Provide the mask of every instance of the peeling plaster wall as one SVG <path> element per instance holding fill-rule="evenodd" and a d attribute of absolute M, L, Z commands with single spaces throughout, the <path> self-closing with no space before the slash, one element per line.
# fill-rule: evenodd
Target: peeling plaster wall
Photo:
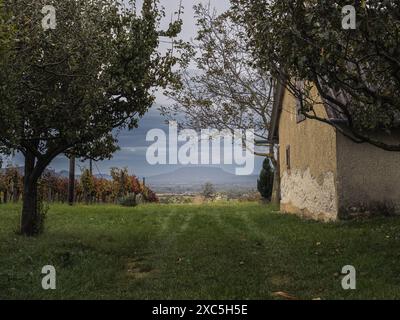
<path fill-rule="evenodd" d="M 337 179 L 336 136 L 336 132 L 332 127 L 317 121 L 308 119 L 297 124 L 296 113 L 296 100 L 287 90 L 283 102 L 283 109 L 279 126 L 280 149 L 281 183 L 281 211 L 300 215 L 304 217 L 326 221 L 336 220 L 338 216 Z M 291 164 L 290 169 L 287 168 L 286 157 L 286 149 L 290 145 L 290 152 Z M 315 109 L 319 116 L 326 117 L 325 111 L 322 106 Z"/>
<path fill-rule="evenodd" d="M 281 212 L 291 213 L 314 219 L 329 221 L 347 217 L 350 214 L 367 213 L 395 213 L 400 214 L 400 153 L 385 151 L 368 144 L 356 144 L 339 133 L 333 128 L 323 123 L 308 119 L 297 124 L 296 113 L 296 100 L 287 90 L 283 102 L 283 109 L 279 125 L 281 181 Z M 381 139 L 396 145 L 400 139 L 400 130 L 389 135 L 376 134 L 376 138 Z M 324 107 L 316 105 L 317 115 L 323 118 L 327 116 Z M 286 149 L 290 145 L 290 168 L 287 167 L 286 156 Z"/>
<path fill-rule="evenodd" d="M 326 221 L 336 220 L 337 216 L 337 209 L 336 186 L 334 174 L 331 171 L 320 176 L 322 181 L 319 181 L 311 175 L 310 169 L 308 169 L 304 172 L 300 170 L 292 170 L 289 175 L 287 171 L 283 173 L 281 184 L 282 196 L 281 205 L 288 211 L 294 210 L 298 213 L 309 218 Z"/>

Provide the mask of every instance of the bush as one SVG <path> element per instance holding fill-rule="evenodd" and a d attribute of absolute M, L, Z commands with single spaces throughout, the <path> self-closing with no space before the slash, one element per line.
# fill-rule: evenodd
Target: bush
<path fill-rule="evenodd" d="M 267 200 L 271 200 L 272 193 L 273 189 L 274 176 L 274 172 L 272 168 L 271 163 L 269 159 L 265 159 L 263 164 L 263 168 L 261 171 L 260 176 L 257 183 L 257 187 L 259 192 L 263 198 Z"/>
<path fill-rule="evenodd" d="M 130 194 L 130 195 L 123 197 L 119 200 L 119 204 L 126 207 L 133 207 L 137 206 L 137 198 L 136 194 Z"/>
<path fill-rule="evenodd" d="M 207 183 L 203 186 L 201 194 L 205 199 L 209 200 L 214 198 L 216 193 L 216 191 L 212 183 Z"/>
<path fill-rule="evenodd" d="M 373 204 L 375 213 L 379 215 L 382 215 L 386 217 L 391 217 L 396 216 L 396 206 L 394 202 L 392 201 L 383 201 L 385 202 L 380 202 Z"/>
<path fill-rule="evenodd" d="M 349 220 L 359 218 L 366 218 L 370 217 L 379 216 L 391 217 L 396 216 L 397 209 L 395 203 L 392 201 L 372 201 L 374 202 L 359 203 L 355 204 L 350 207 L 343 207 L 339 212 L 339 218 L 342 220 Z"/>
<path fill-rule="evenodd" d="M 193 202 L 193 198 L 191 197 L 180 195 L 176 195 L 172 196 L 166 196 L 159 199 L 159 203 L 164 204 L 192 204 Z"/>
<path fill-rule="evenodd" d="M 144 190 L 142 192 L 143 197 L 146 202 L 153 203 L 159 203 L 159 200 L 155 192 L 154 192 L 150 189 L 148 187 L 144 187 Z"/>

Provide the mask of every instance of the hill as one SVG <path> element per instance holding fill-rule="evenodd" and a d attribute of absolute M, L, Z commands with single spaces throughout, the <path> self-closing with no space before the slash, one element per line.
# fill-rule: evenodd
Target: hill
<path fill-rule="evenodd" d="M 205 183 L 209 182 L 213 184 L 219 191 L 239 188 L 252 189 L 256 188 L 257 182 L 257 176 L 253 175 L 249 176 L 238 176 L 231 173 L 227 172 L 220 168 L 210 167 L 185 167 L 187 168 L 182 168 L 170 173 L 155 176 L 147 178 L 147 182 L 151 187 L 159 192 L 164 191 L 169 188 L 175 189 L 178 187 L 190 191 L 195 191 L 200 189 Z"/>

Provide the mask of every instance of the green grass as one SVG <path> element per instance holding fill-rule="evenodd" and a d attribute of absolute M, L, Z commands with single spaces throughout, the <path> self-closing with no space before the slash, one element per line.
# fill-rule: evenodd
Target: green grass
<path fill-rule="evenodd" d="M 378 218 L 371 220 L 324 224 L 275 213 L 272 208 L 255 204 L 225 204 L 198 206 L 192 205 L 157 205 L 141 206 L 133 209 L 114 206 L 70 207 L 62 205 L 52 205 L 48 215 L 46 233 L 39 238 L 29 239 L 16 235 L 20 205 L 0 205 L 0 299 L 226 299 L 275 299 L 274 292 L 283 291 L 302 299 L 365 299 L 400 298 L 400 218 Z M 340 270 L 346 265 L 356 266 L 358 274 L 357 291 L 344 291 L 341 287 Z M 57 270 L 57 290 L 49 292 L 41 289 L 41 270 L 44 265 L 54 265 Z"/>

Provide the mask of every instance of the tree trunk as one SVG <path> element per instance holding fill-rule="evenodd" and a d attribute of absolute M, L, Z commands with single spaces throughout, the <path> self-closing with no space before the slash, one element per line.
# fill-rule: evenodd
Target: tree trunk
<path fill-rule="evenodd" d="M 91 158 L 89 161 L 89 171 L 91 176 L 93 176 L 93 161 Z"/>
<path fill-rule="evenodd" d="M 272 160 L 273 165 L 275 169 L 274 174 L 273 190 L 272 192 L 271 203 L 275 205 L 280 205 L 281 195 L 281 187 L 280 174 L 280 160 L 279 147 L 278 149 L 277 156 L 277 160 L 273 159 Z"/>
<path fill-rule="evenodd" d="M 13 202 L 16 203 L 17 203 L 19 199 L 18 184 L 18 175 L 16 172 L 13 178 Z"/>
<path fill-rule="evenodd" d="M 89 164 L 89 171 L 91 179 L 93 179 L 93 161 L 94 160 L 90 159 Z M 93 202 L 93 196 L 91 191 L 88 196 L 88 201 L 91 205 Z"/>
<path fill-rule="evenodd" d="M 74 204 L 75 186 L 75 157 L 73 156 L 72 155 L 70 159 L 69 178 L 69 186 L 68 201 L 71 206 Z"/>
<path fill-rule="evenodd" d="M 41 230 L 40 229 L 41 218 L 38 211 L 38 204 L 37 200 L 38 194 L 38 179 L 32 177 L 33 172 L 35 164 L 35 158 L 31 155 L 26 155 L 25 160 L 24 190 L 23 199 L 23 206 L 21 220 L 21 227 L 20 231 L 22 235 L 29 236 L 34 236 L 39 234 Z"/>

